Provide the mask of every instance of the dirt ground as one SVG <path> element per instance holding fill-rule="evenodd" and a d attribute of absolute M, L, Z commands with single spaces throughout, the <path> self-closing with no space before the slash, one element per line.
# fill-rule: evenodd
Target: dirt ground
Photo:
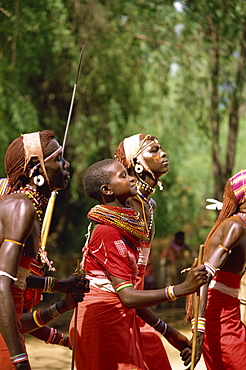
<path fill-rule="evenodd" d="M 27 349 L 32 368 L 32 370 L 70 370 L 71 368 L 72 353 L 69 349 L 58 346 L 52 345 L 48 345 L 28 335 L 27 340 L 26 338 Z M 171 365 L 173 370 L 178 370 L 185 369 L 179 356 L 178 351 L 174 348 L 166 341 L 164 343 Z M 196 370 L 207 370 L 202 359 L 199 364 L 196 366 Z M 180 331 L 186 334 L 187 334 L 187 331 Z M 73 369 L 76 369 L 75 365 Z"/>

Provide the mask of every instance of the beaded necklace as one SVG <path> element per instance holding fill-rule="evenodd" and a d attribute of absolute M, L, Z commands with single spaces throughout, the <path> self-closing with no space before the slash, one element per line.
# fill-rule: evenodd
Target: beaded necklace
<path fill-rule="evenodd" d="M 239 217 L 244 224 L 245 227 L 246 225 L 246 221 L 244 219 L 240 214 L 240 213 L 245 214 L 242 212 L 238 213 L 234 216 L 236 216 Z"/>
<path fill-rule="evenodd" d="M 138 177 L 137 184 L 138 188 L 141 188 L 146 191 L 150 194 L 155 192 L 155 189 L 149 186 L 148 184 Z"/>
<path fill-rule="evenodd" d="M 139 213 L 131 208 L 126 208 L 118 207 L 103 205 L 97 205 L 91 209 L 88 214 L 88 218 L 96 223 L 108 225 L 120 230 L 120 233 L 132 244 L 139 247 L 139 243 L 148 241 L 148 237 L 143 223 L 140 218 Z"/>
<path fill-rule="evenodd" d="M 44 212 L 49 200 L 34 189 L 29 185 L 28 184 L 24 187 L 18 190 L 11 193 L 11 194 L 20 193 L 24 194 L 29 198 L 33 205 L 35 209 L 37 215 L 40 222 L 40 229 L 41 229 L 44 218 Z M 47 252 L 44 247 L 41 247 L 41 242 L 40 245 L 39 250 L 38 252 L 40 256 L 42 263 L 46 263 L 51 271 L 56 271 L 56 270 L 53 266 L 53 261 L 49 261 L 47 254 Z"/>
<path fill-rule="evenodd" d="M 153 213 L 154 215 L 153 207 L 150 200 L 148 200 L 138 189 L 137 192 L 137 196 L 139 199 L 142 205 L 142 208 L 145 225 L 147 232 L 148 238 L 150 235 L 150 234 L 153 224 Z M 147 203 L 149 207 L 150 216 L 150 220 L 148 226 L 147 223 L 146 213 L 145 211 L 143 201 Z"/>
<path fill-rule="evenodd" d="M 16 191 L 11 193 L 11 194 L 18 193 L 22 193 L 26 195 L 31 201 L 36 211 L 36 213 L 40 222 L 41 226 L 42 225 L 44 217 L 44 210 L 48 203 L 48 199 L 39 193 L 29 185 L 27 184 L 26 186 Z"/>

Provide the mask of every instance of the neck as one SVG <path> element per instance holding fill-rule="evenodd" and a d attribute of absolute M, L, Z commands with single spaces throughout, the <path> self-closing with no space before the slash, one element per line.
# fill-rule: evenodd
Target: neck
<path fill-rule="evenodd" d="M 155 192 L 155 187 L 157 183 L 157 180 L 153 180 L 152 177 L 151 177 L 146 174 L 145 179 L 141 179 L 141 177 L 136 174 L 134 177 L 136 178 L 139 191 L 148 198 L 149 196 Z"/>
<path fill-rule="evenodd" d="M 30 182 L 28 185 L 29 186 L 37 192 L 43 196 L 47 198 L 50 198 L 51 194 L 51 190 L 49 186 L 46 182 L 42 185 L 44 186 L 36 186 L 32 180 L 32 178 Z"/>
<path fill-rule="evenodd" d="M 105 202 L 101 203 L 107 206 L 118 207 L 125 208 L 126 207 L 126 203 L 121 203 L 120 201 L 116 200 L 115 201 L 109 202 Z"/>

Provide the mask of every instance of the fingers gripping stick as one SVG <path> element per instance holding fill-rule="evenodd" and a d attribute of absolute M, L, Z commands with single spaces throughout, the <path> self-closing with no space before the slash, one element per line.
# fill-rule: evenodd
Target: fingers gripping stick
<path fill-rule="evenodd" d="M 74 314 L 75 318 L 74 327 L 73 344 L 72 358 L 71 369 L 72 370 L 74 369 L 76 345 L 76 335 L 77 327 L 78 309 L 78 302 L 76 305 Z M 81 266 L 81 262 L 78 258 L 77 263 L 77 267 L 76 272 L 79 278 L 80 277 L 85 277 L 85 272 L 82 268 Z"/>
<path fill-rule="evenodd" d="M 195 311 L 194 320 L 195 318 L 194 325 L 194 330 L 192 344 L 192 351 L 191 366 L 190 370 L 194 370 L 195 364 L 196 347 L 197 341 L 197 333 L 198 319 L 200 300 L 200 287 L 197 292 L 197 294 L 195 304 Z M 198 259 L 198 266 L 201 265 L 203 256 L 204 246 L 205 245 L 200 245 Z"/>

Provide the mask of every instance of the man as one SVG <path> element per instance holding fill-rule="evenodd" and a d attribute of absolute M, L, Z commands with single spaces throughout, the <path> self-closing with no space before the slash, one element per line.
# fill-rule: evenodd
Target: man
<path fill-rule="evenodd" d="M 126 138 L 119 144 L 114 157 L 127 168 L 129 174 L 135 178 L 138 186 L 138 192 L 136 196 L 129 199 L 128 204 L 132 206 L 135 210 L 139 212 L 148 233 L 148 240 L 139 250 L 138 273 L 138 280 L 137 289 L 143 289 L 145 272 L 149 257 L 151 246 L 151 242 L 154 236 L 155 231 L 155 227 L 153 218 L 156 207 L 156 203 L 151 197 L 157 185 L 162 190 L 162 185 L 160 178 L 168 173 L 169 163 L 165 153 L 162 149 L 160 144 L 155 136 L 143 134 L 137 134 L 130 137 Z M 143 341 L 147 364 L 150 370 L 159 370 L 163 369 L 167 370 L 171 368 L 163 343 L 159 334 L 152 328 L 139 319 L 140 328 Z M 158 319 L 150 309 L 146 308 L 137 310 L 139 316 L 145 321 L 154 317 Z M 174 347 L 176 342 L 172 342 L 172 333 L 165 333 L 166 338 Z M 176 347 L 180 350 L 182 348 Z"/>
<path fill-rule="evenodd" d="M 5 167 L 8 179 L 8 188 L 0 203 L 0 331 L 2 335 L 0 346 L 0 364 L 6 370 L 14 368 L 24 370 L 31 369 L 22 336 L 20 332 L 21 328 L 20 320 L 22 315 L 24 295 L 26 284 L 30 287 L 48 291 L 56 290 L 66 293 L 69 289 L 77 284 L 83 288 L 84 284 L 74 275 L 65 280 L 32 276 L 28 277 L 30 264 L 37 257 L 39 250 L 40 231 L 46 206 L 52 191 L 63 189 L 67 186 L 69 178 L 69 163 L 63 159 L 61 146 L 54 138 L 55 134 L 49 130 L 25 134 L 14 140 L 7 149 L 5 157 Z M 33 316 L 28 322 L 32 330 L 44 326 L 52 317 L 56 317 L 65 311 L 62 305 L 54 305 L 45 312 L 34 311 Z"/>
<path fill-rule="evenodd" d="M 196 364 L 199 360 L 202 352 L 202 343 L 203 345 L 203 355 L 208 370 L 221 370 L 226 369 L 241 370 L 246 368 L 246 328 L 240 318 L 240 303 L 238 296 L 241 279 L 245 271 L 246 253 L 246 170 L 242 170 L 227 181 L 223 197 L 223 205 L 219 215 L 205 242 L 204 258 L 205 264 L 209 277 L 208 283 L 201 288 L 201 293 L 198 326 L 198 339 L 196 359 Z"/>

